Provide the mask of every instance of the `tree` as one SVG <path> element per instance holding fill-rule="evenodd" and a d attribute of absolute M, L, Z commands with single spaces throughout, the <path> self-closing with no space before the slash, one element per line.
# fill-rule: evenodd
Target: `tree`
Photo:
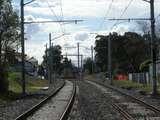
<path fill-rule="evenodd" d="M 39 65 L 38 68 L 38 75 L 41 76 L 41 79 L 42 79 L 42 76 L 46 75 L 45 74 L 45 73 L 44 69 L 42 65 Z"/>
<path fill-rule="evenodd" d="M 83 67 L 85 71 L 87 71 L 90 75 L 92 72 L 92 64 L 93 62 L 91 58 L 89 57 L 84 60 L 84 65 L 83 66 L 85 67 Z"/>
<path fill-rule="evenodd" d="M 112 42 L 112 47 L 111 45 L 112 51 L 112 72 L 116 71 L 120 71 L 125 73 L 132 72 L 138 72 L 140 71 L 139 67 L 142 62 L 149 58 L 149 45 L 147 41 L 143 39 L 145 38 L 144 37 L 136 33 L 132 32 L 127 32 L 123 35 L 118 35 L 117 33 L 113 33 L 110 35 L 110 38 Z M 96 40 L 96 44 L 95 48 L 96 54 L 96 63 L 101 69 L 101 71 L 107 71 L 107 59 L 108 47 L 107 49 L 108 43 L 109 36 L 96 36 L 100 38 L 99 40 Z"/>
<path fill-rule="evenodd" d="M 7 81 L 8 75 L 7 70 L 7 66 L 13 62 L 10 56 L 15 56 L 14 54 L 14 50 L 17 45 L 18 42 L 16 41 L 19 41 L 20 32 L 19 27 L 19 18 L 16 12 L 14 12 L 11 4 L 11 0 L 1 0 L 0 3 L 0 92 L 4 92 L 8 91 L 8 79 Z"/>
<path fill-rule="evenodd" d="M 20 35 L 19 18 L 16 12 L 14 12 L 11 4 L 11 0 L 1 0 L 0 5 L 0 64 L 6 64 L 6 61 L 2 58 L 5 58 L 7 49 L 10 48 L 14 49 L 16 48 L 19 41 Z"/>
<path fill-rule="evenodd" d="M 52 72 L 60 73 L 61 68 L 60 70 L 61 66 L 62 68 L 62 62 L 61 64 L 63 56 L 60 54 L 62 54 L 61 50 L 61 46 L 57 45 L 56 46 L 52 46 L 49 50 L 49 48 L 44 52 L 48 54 L 46 55 L 44 55 L 43 58 L 43 65 L 46 69 L 48 64 L 52 69 L 53 71 Z M 51 63 L 50 65 L 50 61 L 51 59 Z M 51 53 L 49 54 L 49 51 Z M 48 56 L 50 55 L 51 55 L 52 56 Z"/>
<path fill-rule="evenodd" d="M 71 60 L 69 60 L 66 56 L 63 61 L 63 75 L 65 78 L 69 78 L 74 77 L 73 68 L 73 66 Z"/>

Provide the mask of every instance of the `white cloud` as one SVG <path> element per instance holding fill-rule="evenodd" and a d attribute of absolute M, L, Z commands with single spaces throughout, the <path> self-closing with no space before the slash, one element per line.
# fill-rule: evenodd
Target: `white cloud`
<path fill-rule="evenodd" d="M 62 5 L 65 18 L 66 19 L 78 19 L 85 18 L 85 21 L 76 25 L 74 24 L 66 24 L 65 27 L 65 31 L 71 35 L 69 35 L 61 38 L 54 41 L 53 42 L 55 45 L 58 44 L 62 46 L 76 46 L 78 41 L 79 43 L 80 41 L 80 45 L 87 47 L 89 47 L 94 44 L 95 40 L 94 39 L 95 35 L 88 34 L 94 32 L 101 34 L 108 34 L 110 31 L 110 29 L 96 31 L 96 30 L 92 28 L 98 27 L 103 18 L 105 14 L 111 1 L 112 0 L 62 0 Z M 62 32 L 64 28 L 62 27 L 57 23 L 50 23 L 48 24 L 36 24 L 26 25 L 26 32 L 29 39 L 26 43 L 26 51 L 29 55 L 34 56 L 40 61 L 42 61 L 42 56 L 44 53 L 44 43 L 48 42 L 48 33 L 52 33 L 53 38 L 62 34 Z M 35 21 L 52 20 L 56 20 L 55 16 L 54 15 L 48 7 L 46 0 L 37 0 L 37 1 L 33 3 L 30 5 L 25 6 L 25 20 L 28 21 Z M 148 17 L 150 13 L 149 10 L 149 4 L 141 0 L 134 0 L 133 2 L 124 15 L 123 18 L 142 17 Z M 107 14 L 107 18 L 118 18 L 128 3 L 130 1 L 122 0 L 114 0 L 113 5 L 108 15 Z M 116 27 L 112 30 L 118 32 L 122 34 L 127 31 L 131 30 L 133 31 L 137 31 L 136 27 L 131 23 L 129 24 L 121 24 Z M 58 17 L 59 20 L 61 15 L 60 5 L 60 1 L 58 0 L 48 0 L 51 8 L 53 9 L 55 13 Z M 160 4 L 159 0 L 155 0 L 156 4 L 155 5 L 155 13 L 159 15 L 160 8 Z M 63 53 L 68 52 L 76 55 L 77 51 L 74 47 L 74 49 L 67 50 L 63 49 Z M 80 52 L 86 55 L 90 55 L 89 51 L 83 48 L 82 47 Z M 105 23 L 109 29 L 109 27 L 114 23 L 106 21 Z M 96 22 L 98 23 L 92 24 L 93 20 L 90 18 L 94 18 L 94 20 L 101 20 Z M 19 0 L 13 0 L 17 2 L 17 1 Z M 77 58 L 72 58 L 75 59 Z"/>
<path fill-rule="evenodd" d="M 82 32 L 78 32 L 80 33 L 77 33 L 74 37 L 75 40 L 79 41 L 83 41 L 88 39 L 88 33 Z"/>

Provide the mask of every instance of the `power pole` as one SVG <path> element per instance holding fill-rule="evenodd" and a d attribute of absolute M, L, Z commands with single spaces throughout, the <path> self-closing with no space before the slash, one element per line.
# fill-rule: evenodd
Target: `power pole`
<path fill-rule="evenodd" d="M 25 45 L 24 38 L 24 0 L 21 0 L 21 6 L 20 4 L 21 8 L 21 42 L 22 56 L 21 55 L 22 59 L 22 95 L 25 95 L 26 93 L 26 87 L 25 82 L 26 84 L 25 79 L 25 47 L 24 43 Z"/>
<path fill-rule="evenodd" d="M 51 67 L 52 63 L 51 56 L 52 58 L 51 53 L 51 33 L 49 33 L 49 72 L 48 70 L 49 74 L 49 81 L 50 85 L 52 82 L 51 78 L 52 74 L 52 65 Z"/>
<path fill-rule="evenodd" d="M 80 66 L 79 59 L 80 61 L 79 54 L 79 43 L 77 43 L 77 47 L 78 57 L 78 80 L 80 77 L 80 69 L 79 71 Z"/>
<path fill-rule="evenodd" d="M 81 65 L 80 76 L 80 80 L 84 79 L 83 78 L 83 74 L 82 76 L 83 72 L 83 55 L 81 55 Z"/>
<path fill-rule="evenodd" d="M 54 56 L 52 52 L 51 55 L 51 62 L 52 60 L 51 65 L 52 66 L 51 71 L 53 71 L 53 83 L 55 87 L 56 79 L 56 63 L 53 64 L 53 56 Z M 51 46 L 52 46 L 53 49 L 53 42 Z M 51 73 L 51 75 L 52 75 L 52 74 Z"/>
<path fill-rule="evenodd" d="M 152 95 L 157 95 L 157 88 L 156 73 L 156 57 L 157 59 L 156 54 L 157 50 L 156 52 L 156 46 L 157 48 L 156 43 L 157 43 L 155 37 L 156 39 L 155 30 L 155 23 L 154 8 L 154 0 L 150 0 L 150 7 L 151 21 L 151 51 L 152 49 L 151 53 L 152 63 L 152 67 L 153 71 L 152 69 L 153 80 L 151 81 L 153 81 L 152 86 Z"/>
<path fill-rule="evenodd" d="M 83 55 L 81 55 L 81 72 L 83 69 Z"/>
<path fill-rule="evenodd" d="M 45 48 L 46 48 L 45 52 L 46 62 L 46 67 L 48 79 L 49 81 L 49 65 L 47 57 L 48 57 L 48 55 L 47 44 L 46 42 Z"/>
<path fill-rule="evenodd" d="M 111 56 L 111 33 L 109 34 L 108 43 L 108 75 L 110 82 L 111 86 L 113 84 L 112 77 L 112 69 Z"/>
<path fill-rule="evenodd" d="M 94 64 L 93 51 L 93 46 L 91 46 L 91 53 L 92 65 L 92 75 L 94 72 Z"/>

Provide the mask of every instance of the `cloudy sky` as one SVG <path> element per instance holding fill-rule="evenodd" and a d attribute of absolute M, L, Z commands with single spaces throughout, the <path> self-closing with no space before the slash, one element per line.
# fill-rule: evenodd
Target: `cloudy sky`
<path fill-rule="evenodd" d="M 36 24 L 25 25 L 25 29 L 26 35 L 24 36 L 28 39 L 26 42 L 26 52 L 29 56 L 33 56 L 39 60 L 40 64 L 42 60 L 42 56 L 44 55 L 45 44 L 48 43 L 48 34 L 52 32 L 52 38 L 56 37 L 64 33 L 68 33 L 65 36 L 55 40 L 53 42 L 54 45 L 59 45 L 63 46 L 63 53 L 76 54 L 76 48 L 71 49 L 64 47 L 76 47 L 78 41 L 81 47 L 80 52 L 86 56 L 90 56 L 90 51 L 84 47 L 89 47 L 94 44 L 95 40 L 94 37 L 97 35 L 92 33 L 107 34 L 112 31 L 118 32 L 122 34 L 126 31 L 133 31 L 140 32 L 137 24 L 133 22 L 128 23 L 126 22 L 121 23 L 114 27 L 111 27 L 118 21 L 108 21 L 107 18 L 119 18 L 121 15 L 121 18 L 148 18 L 150 13 L 150 9 L 149 3 L 145 2 L 142 0 L 37 0 L 30 4 L 25 6 L 25 21 L 34 21 L 57 20 L 74 20 L 79 19 L 84 21 L 77 24 L 71 23 L 66 23 L 62 24 L 58 23 Z M 160 13 L 160 0 L 155 0 L 155 16 L 158 16 Z M 15 9 L 19 11 L 20 5 L 20 0 L 13 0 L 13 4 Z M 25 2 L 29 2 L 31 0 L 24 0 Z M 76 58 L 71 58 L 74 59 Z"/>

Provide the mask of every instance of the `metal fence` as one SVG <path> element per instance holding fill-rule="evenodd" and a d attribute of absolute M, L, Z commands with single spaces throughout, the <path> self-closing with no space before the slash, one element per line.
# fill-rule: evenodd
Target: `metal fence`
<path fill-rule="evenodd" d="M 149 73 L 129 73 L 129 81 L 136 82 L 136 83 L 149 84 L 150 83 L 149 78 Z"/>

